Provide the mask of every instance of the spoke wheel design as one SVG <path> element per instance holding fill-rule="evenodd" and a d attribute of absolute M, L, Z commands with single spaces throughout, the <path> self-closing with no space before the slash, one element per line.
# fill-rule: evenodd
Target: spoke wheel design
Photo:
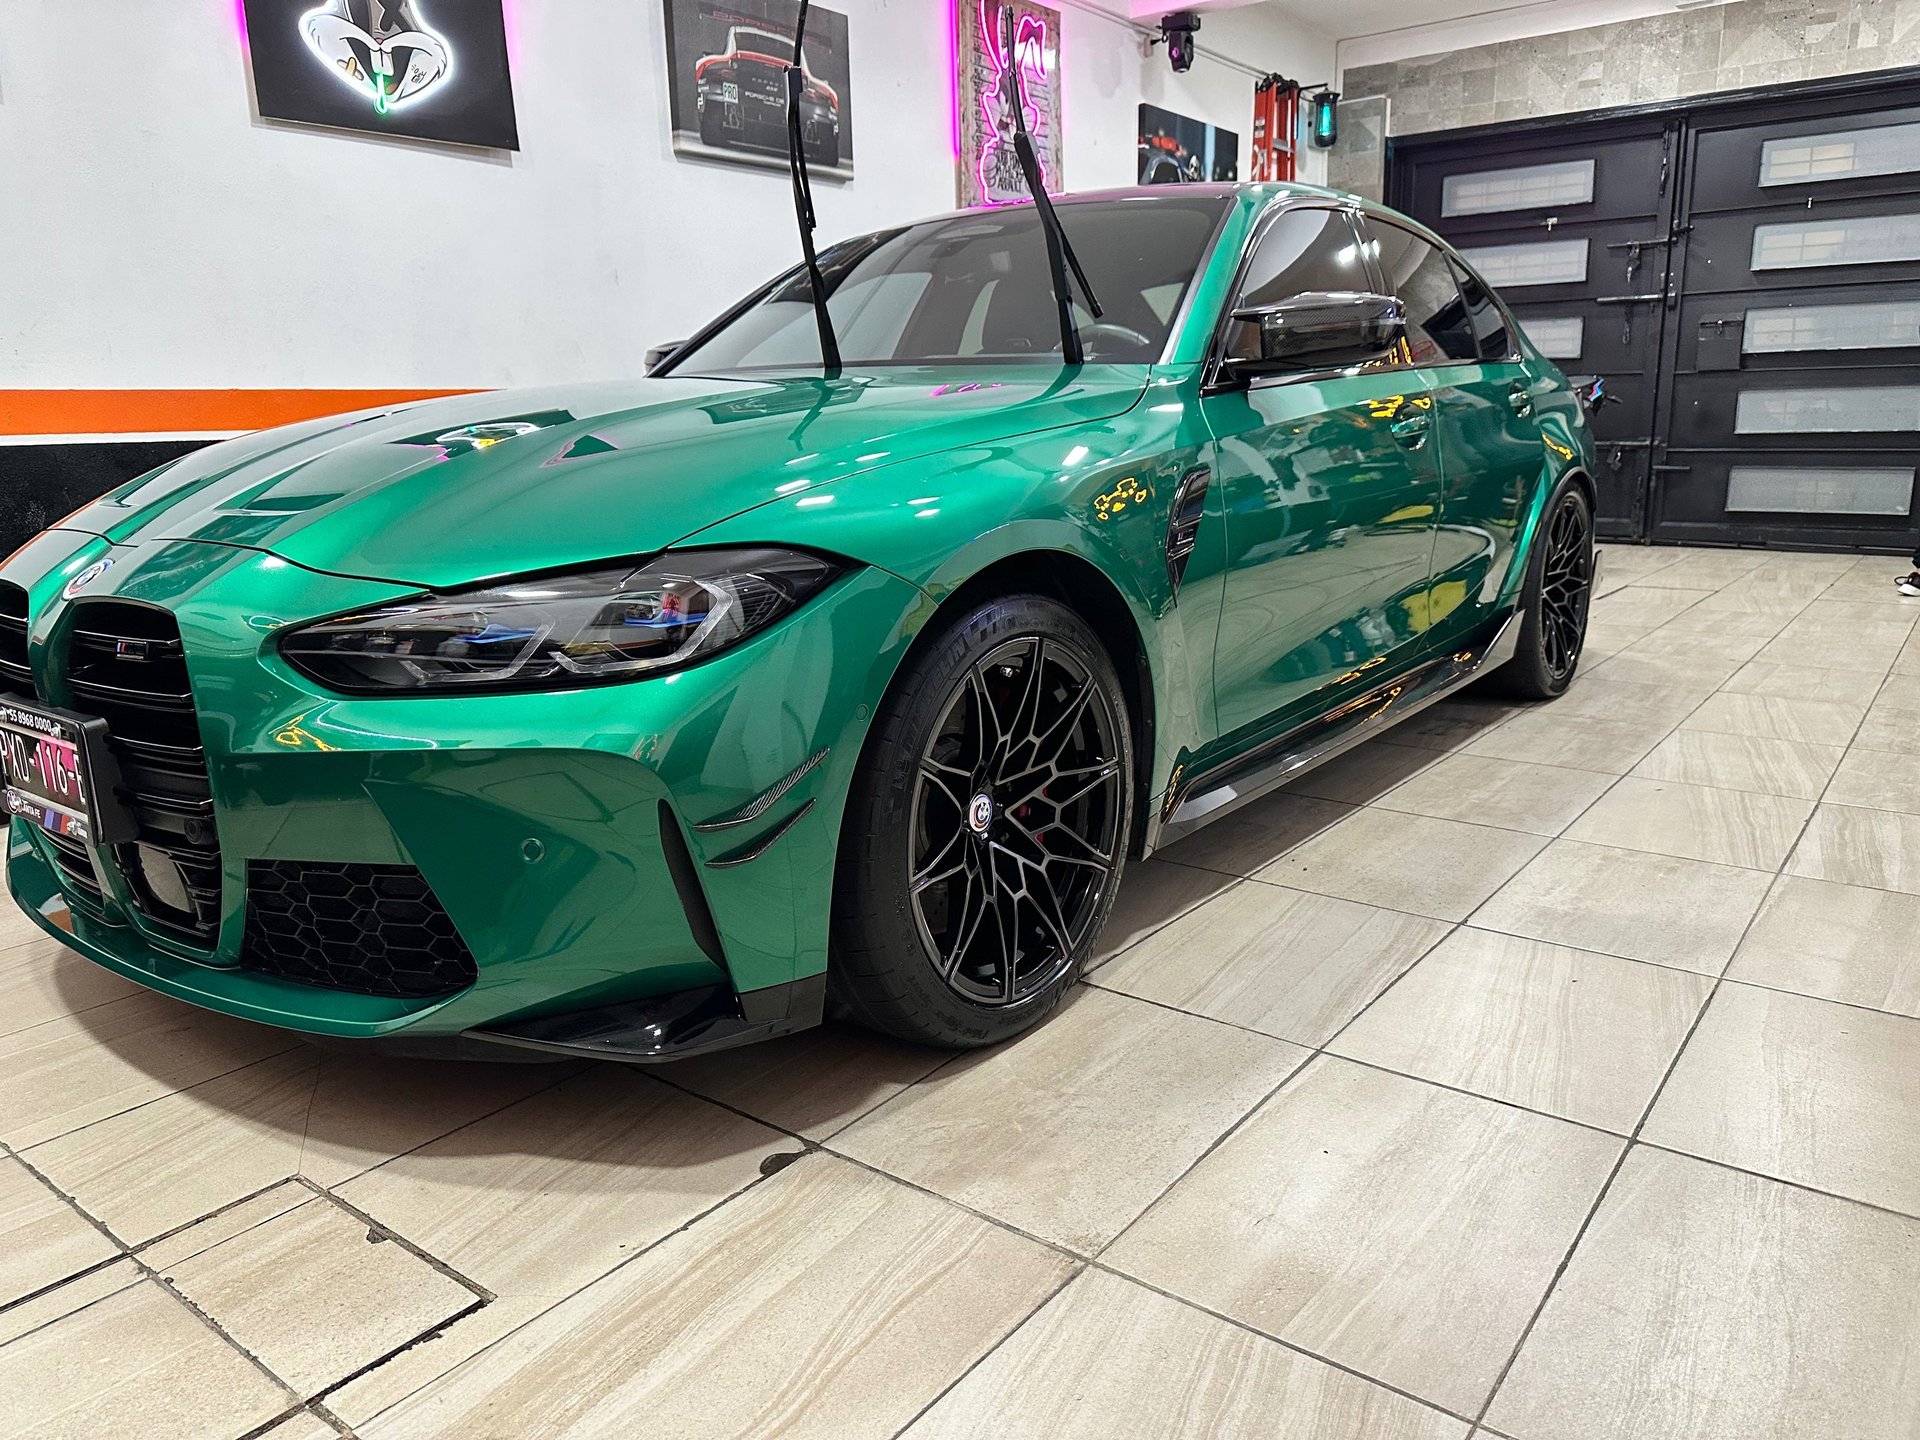
<path fill-rule="evenodd" d="M 952 690 L 919 760 L 911 818 L 908 892 L 927 955 L 947 987 L 974 1004 L 1010 1006 L 1044 989 L 1063 973 L 1102 907 L 1121 859 L 1124 784 L 1116 707 L 1081 655 L 1058 639 L 1028 636 L 1001 643 L 975 663 Z"/>
<path fill-rule="evenodd" d="M 1566 678 L 1576 664 L 1583 644 L 1591 596 L 1593 566 L 1590 522 L 1585 505 L 1573 494 L 1565 495 L 1548 522 L 1540 595 L 1540 624 L 1545 663 L 1556 680 Z"/>

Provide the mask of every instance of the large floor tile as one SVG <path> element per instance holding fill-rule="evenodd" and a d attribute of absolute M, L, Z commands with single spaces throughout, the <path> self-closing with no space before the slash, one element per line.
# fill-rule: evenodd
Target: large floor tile
<path fill-rule="evenodd" d="M 1473 1414 L 1488 1394 L 1616 1158 L 1622 1142 L 1593 1130 L 1325 1057 L 1300 1075 L 1122 1237 L 1106 1258 L 1115 1268 L 1461 1414 Z"/>
<path fill-rule="evenodd" d="M 1296 848 L 1259 872 L 1262 881 L 1456 922 L 1465 917 L 1523 866 L 1545 843 L 1541 836 L 1371 808 L 1356 812 L 1333 829 Z"/>
<path fill-rule="evenodd" d="M 828 1156 L 814 1154 L 520 1329 L 475 1359 L 359 1429 L 365 1440 L 480 1436 L 533 1440 L 591 1440 L 642 1435 L 660 1440 L 716 1440 L 772 1436 L 851 1440 L 892 1436 L 1046 1299 L 1072 1273 L 1069 1259 L 931 1197 Z"/>
<path fill-rule="evenodd" d="M 1853 742 L 1855 751 L 1869 751 L 1903 755 L 1920 755 L 1920 712 L 1907 703 L 1889 704 L 1876 702 L 1868 711 Z"/>
<path fill-rule="evenodd" d="M 1082 989 L 1045 1025 L 1001 1047 L 962 1058 L 840 1133 L 834 1149 L 1046 1239 L 1089 1254 L 1110 1240 L 1310 1053 L 1300 1047 L 1098 989 Z"/>
<path fill-rule="evenodd" d="M 1920 814 L 1920 754 L 1888 754 L 1857 748 L 1849 752 L 1834 775 L 1824 797 L 1832 803 L 1903 812 L 1907 814 Z"/>
<path fill-rule="evenodd" d="M 1689 729 L 1843 746 L 1851 742 L 1865 710 L 1861 704 L 1831 699 L 1790 699 L 1777 696 L 1724 692 L 1709 698 L 1685 719 L 1684 726 Z"/>
<path fill-rule="evenodd" d="M 365 1223 L 328 1199 L 310 1194 L 303 1204 L 168 1267 L 165 1277 L 199 1310 L 302 1396 L 311 1396 L 423 1336 L 482 1298 L 395 1242 L 372 1243 Z"/>
<path fill-rule="evenodd" d="M 1818 799 L 1846 753 L 1843 747 L 1682 728 L 1665 739 L 1631 773 L 1637 777 L 1804 799 Z"/>
<path fill-rule="evenodd" d="M 1551 703 L 1529 711 L 1466 745 L 1467 753 L 1530 763 L 1586 769 L 1613 775 L 1625 774 L 1651 751 L 1674 727 L 1665 719 L 1620 720 L 1558 715 Z"/>
<path fill-rule="evenodd" d="M 1525 713 L 1525 707 L 1516 703 L 1489 699 L 1456 697 L 1438 703 L 1391 727 L 1380 742 L 1434 750 L 1451 751 Z"/>
<path fill-rule="evenodd" d="M 1239 882 L 1234 876 L 1156 858 L 1126 865 L 1118 894 L 1087 965 L 1089 972 Z"/>
<path fill-rule="evenodd" d="M 1814 807 L 1813 801 L 1631 777 L 1623 779 L 1566 831 L 1569 839 L 1774 872 L 1788 855 Z"/>
<path fill-rule="evenodd" d="M 141 1440 L 232 1440 L 288 1411 L 296 1397 L 270 1379 L 159 1284 L 145 1279 L 100 1297 L 82 1281 L 46 1297 L 42 1310 L 57 1311 L 72 1289 L 71 1308 L 48 1315 L 42 1325 L 0 1346 L 0 1412 L 8 1435 L 36 1440 L 88 1440 L 137 1433 Z"/>
<path fill-rule="evenodd" d="M 1805 665 L 1824 665 L 1884 675 L 1900 656 L 1901 642 L 1881 640 L 1856 643 L 1843 636 L 1800 634 L 1788 635 L 1783 632 L 1756 652 L 1755 659 L 1765 662 Z"/>
<path fill-rule="evenodd" d="M 1252 881 L 1214 899 L 1132 949 L 1092 978 L 1100 986 L 1314 1047 L 1320 1045 L 1449 930 L 1444 922 Z"/>
<path fill-rule="evenodd" d="M 18 1150 L 301 1045 L 299 1039 L 285 1032 L 227 1017 L 145 992 L 0 1038 L 0 1140 Z"/>
<path fill-rule="evenodd" d="M 816 1139 L 829 1136 L 952 1059 L 952 1053 L 895 1040 L 852 1025 L 828 1024 L 786 1038 L 685 1060 L 662 1073 L 671 1083 L 743 1112 L 776 1127 Z M 1212 872 L 1191 871 L 1198 877 Z"/>
<path fill-rule="evenodd" d="M 1005 1440 L 1009 1437 L 1045 1437 L 1049 1440 L 1148 1440 L 1199 1435 L 1234 1440 L 1461 1440 L 1467 1424 L 1109 1273 L 1095 1270 L 1081 1274 L 906 1431 L 903 1440 Z"/>
<path fill-rule="evenodd" d="M 1777 991 L 1730 983 L 1720 987 L 1645 1126 L 1644 1140 L 1918 1216 L 1920 1213 L 1920 1021 Z"/>
<path fill-rule="evenodd" d="M 1288 792 L 1350 804 L 1366 804 L 1393 790 L 1396 786 L 1440 762 L 1440 754 L 1423 748 L 1374 740 L 1353 749 L 1287 783 Z"/>
<path fill-rule="evenodd" d="M 769 1156 L 795 1152 L 794 1140 L 642 1074 L 604 1066 L 532 1097 L 363 1174 L 337 1190 L 343 1198 L 466 1276 L 498 1294 L 566 1295 L 754 1181 Z"/>
<path fill-rule="evenodd" d="M 1592 771 L 1498 759 L 1470 754 L 1455 754 L 1393 789 L 1376 802 L 1379 808 L 1550 836 L 1560 833 L 1608 787 L 1612 778 Z"/>
<path fill-rule="evenodd" d="M 328 1411 L 359 1433 L 373 1418 L 444 1377 L 540 1315 L 564 1302 L 562 1298 L 547 1296 L 502 1296 L 446 1325 L 427 1342 L 414 1345 L 327 1393 L 324 1403 Z"/>
<path fill-rule="evenodd" d="M 322 1186 L 332 1186 L 559 1083 L 578 1071 L 578 1064 L 481 1063 L 390 1058 L 339 1052 L 324 1054 L 306 1115 L 298 1169 Z"/>
<path fill-rule="evenodd" d="M 1250 875 L 1294 847 L 1333 826 L 1354 811 L 1349 805 L 1293 794 L 1283 789 L 1206 825 L 1201 831 L 1157 853 L 1165 861 L 1241 876 Z"/>
<path fill-rule="evenodd" d="M 1333 1052 L 1624 1134 L 1636 1125 L 1713 986 L 1706 976 L 1488 931 L 1461 928 L 1434 950 L 1330 1044 Z"/>
<path fill-rule="evenodd" d="M 1920 1423 L 1920 1223 L 1659 1150 L 1638 1147 L 1628 1158 L 1489 1411 L 1488 1422 L 1503 1432 L 1533 1440 L 1911 1440 Z"/>
<path fill-rule="evenodd" d="M 1595 621 L 1611 624 L 1642 624 L 1652 627 L 1660 625 L 1705 599 L 1717 589 L 1719 585 L 1704 585 L 1691 589 L 1674 586 L 1649 587 L 1633 586 L 1593 602 L 1590 614 Z"/>
<path fill-rule="evenodd" d="M 1787 875 L 1778 880 L 1726 974 L 1732 979 L 1919 1018 L 1920 1014 L 1920 896 Z"/>
<path fill-rule="evenodd" d="M 143 992 L 139 987 L 34 931 L 36 938 L 0 952 L 0 1035 L 7 1035 Z M 12 901 L 0 894 L 0 908 L 10 907 Z"/>
<path fill-rule="evenodd" d="M 315 1086 L 320 1054 L 303 1046 L 60 1136 L 27 1152 L 34 1164 L 130 1246 L 138 1244 L 293 1174 L 298 1169 L 302 1134 Z"/>
<path fill-rule="evenodd" d="M 1768 889 L 1770 876 L 1759 871 L 1563 839 L 1551 844 L 1473 915 L 1475 927 L 1711 974 L 1721 973 Z"/>
<path fill-rule="evenodd" d="M 1785 868 L 1791 874 L 1849 884 L 1920 893 L 1920 816 L 1823 802 L 1815 812 Z"/>
<path fill-rule="evenodd" d="M 1818 700 L 1863 706 L 1873 701 L 1881 685 L 1880 677 L 1869 672 L 1844 670 L 1828 666 L 1787 665 L 1776 662 L 1750 662 L 1734 674 L 1721 688 L 1730 692 L 1791 699 Z"/>
<path fill-rule="evenodd" d="M 120 1254 L 118 1247 L 16 1159 L 0 1155 L 0 1306 L 4 1306 Z"/>

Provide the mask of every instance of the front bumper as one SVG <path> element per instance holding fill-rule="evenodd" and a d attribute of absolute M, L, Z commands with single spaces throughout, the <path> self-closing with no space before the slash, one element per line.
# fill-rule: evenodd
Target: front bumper
<path fill-rule="evenodd" d="M 698 1031 L 706 1043 L 737 1043 L 817 1015 L 840 817 L 869 717 L 924 608 L 921 591 L 882 570 L 856 570 L 781 624 L 702 667 L 629 685 L 525 696 L 352 699 L 323 693 L 279 662 L 270 638 L 287 624 L 396 597 L 402 587 L 317 574 L 257 551 L 184 541 L 113 549 L 114 568 L 71 603 L 59 595 L 68 578 L 107 551 L 106 541 L 54 531 L 15 556 L 5 576 L 29 589 L 32 659 L 43 700 L 67 706 L 61 659 L 74 612 L 96 598 L 160 606 L 178 619 L 207 756 L 222 867 L 220 920 L 210 949 L 197 950 L 147 917 L 103 851 L 104 902 L 71 903 L 44 837 L 15 821 L 7 864 L 15 896 L 43 927 L 100 964 L 170 995 L 232 1014 L 317 1035 L 419 1042 L 480 1034 L 578 1052 L 608 1053 L 610 1013 L 624 1014 L 633 1031 Z M 248 866 L 270 860 L 417 867 L 472 953 L 477 979 L 456 994 L 419 998 L 372 995 L 289 981 L 246 965 Z M 697 827 L 745 809 L 821 751 L 824 756 L 748 826 Z M 679 844 L 692 867 L 700 902 L 691 907 L 667 847 Z"/>

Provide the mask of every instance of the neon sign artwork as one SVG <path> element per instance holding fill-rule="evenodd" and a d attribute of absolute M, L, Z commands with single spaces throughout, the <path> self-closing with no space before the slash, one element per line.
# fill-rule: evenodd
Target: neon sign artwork
<path fill-rule="evenodd" d="M 416 0 L 333 0 L 301 17 L 300 27 L 307 44 L 318 60 L 346 85 L 372 100 L 376 113 L 384 116 L 443 87 L 453 74 L 453 53 L 446 41 L 420 18 Z"/>
<path fill-rule="evenodd" d="M 1028 129 L 1035 141 L 1045 187 L 1052 192 L 1061 188 L 1061 142 L 1058 58 L 1059 12 L 1028 0 L 954 0 L 955 121 L 959 200 L 962 206 L 1002 204 L 1027 199 L 1027 191 L 1013 147 L 1013 117 L 1009 108 L 1007 74 L 1017 70 Z M 1014 13 L 1014 38 L 1010 55 L 1001 39 L 1002 16 L 1010 8 Z"/>

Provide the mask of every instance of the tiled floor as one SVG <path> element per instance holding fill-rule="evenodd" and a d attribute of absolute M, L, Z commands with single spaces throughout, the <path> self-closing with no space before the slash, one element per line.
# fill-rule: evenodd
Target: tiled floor
<path fill-rule="evenodd" d="M 144 994 L 0 917 L 0 1435 L 199 1440 L 454 1437 L 1263 1437 L 1432 1440 L 1910 1440 L 1920 1432 L 1920 665 L 1919 605 L 1893 596 L 1890 559 L 1614 549 L 1582 679 L 1560 703 L 1529 709 L 1474 696 L 1450 702 L 1132 871 L 1090 980 L 1042 1030 L 993 1052 L 951 1058 L 837 1028 L 662 1070 L 362 1061 Z"/>

